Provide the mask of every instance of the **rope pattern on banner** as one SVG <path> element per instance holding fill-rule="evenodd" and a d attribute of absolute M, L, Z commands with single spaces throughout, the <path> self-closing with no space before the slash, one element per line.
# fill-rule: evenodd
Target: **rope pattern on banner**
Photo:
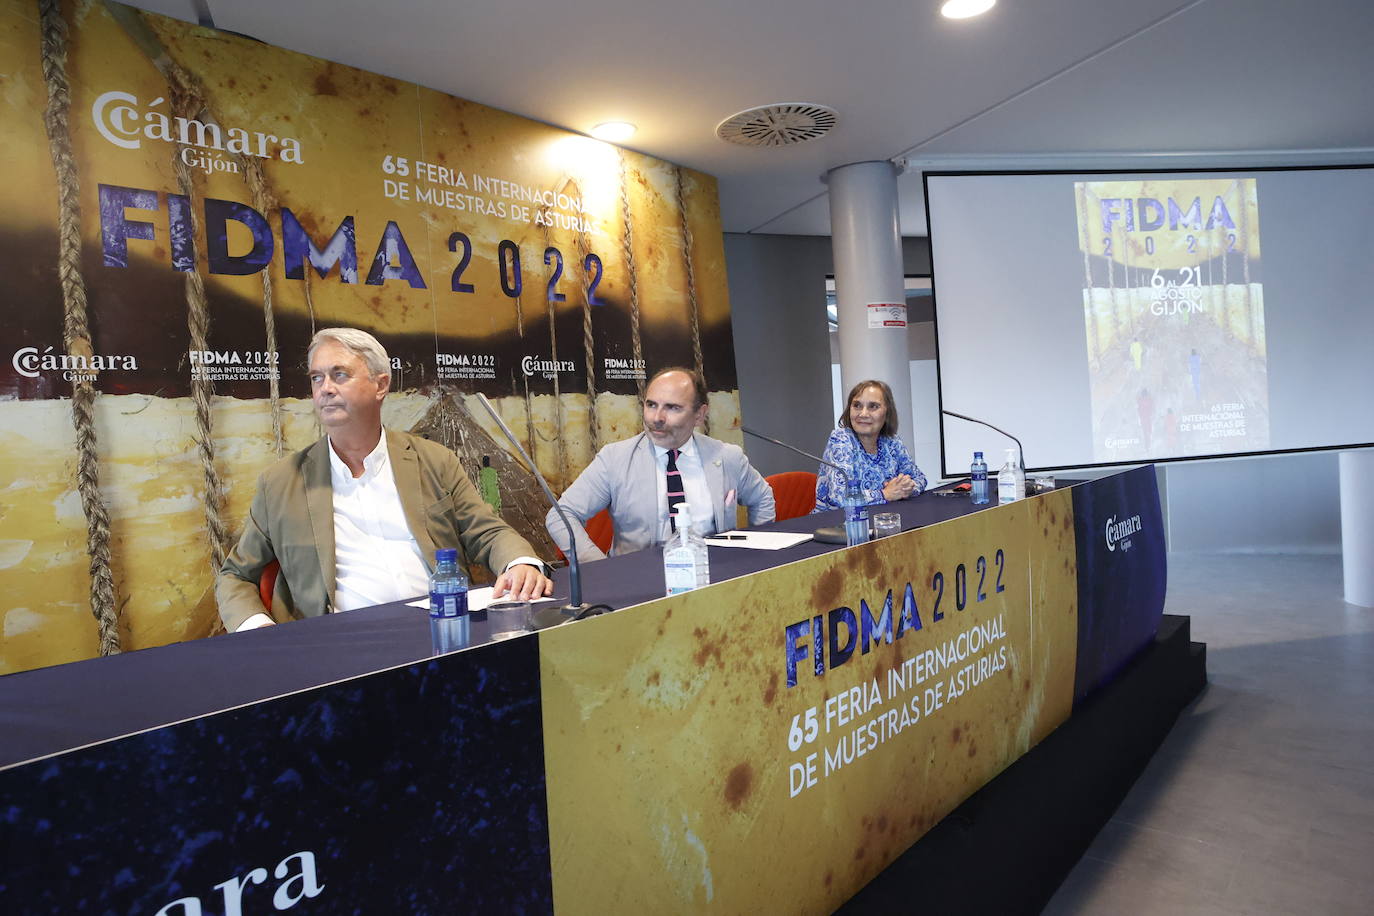
<path fill-rule="evenodd" d="M 555 445 L 558 479 L 564 482 L 567 478 L 567 437 L 564 433 L 564 413 L 558 372 L 556 368 L 552 374 L 554 405 Z M 556 367 L 558 360 L 558 350 L 556 326 L 556 304 L 551 297 L 546 296 L 550 343 L 550 357 Z M 541 208 L 546 217 L 542 230 L 546 252 L 552 246 L 553 240 L 549 226 L 548 216 L 550 207 Z M 556 194 L 561 189 L 554 189 Z"/>
<path fill-rule="evenodd" d="M 45 122 L 58 188 L 58 273 L 63 300 L 63 335 L 68 354 L 90 357 L 93 353 L 87 313 L 87 297 L 81 267 L 81 218 L 79 178 L 69 131 L 70 89 L 66 70 L 68 30 L 56 0 L 42 0 L 40 5 L 42 66 L 48 94 Z M 100 655 L 107 656 L 121 652 L 118 624 L 119 608 L 111 567 L 110 519 L 99 490 L 99 462 L 94 416 L 95 387 L 82 374 L 72 387 L 72 415 L 77 447 L 77 486 L 87 527 L 87 552 L 89 560 L 91 611 L 97 623 Z"/>
<path fill-rule="evenodd" d="M 262 167 L 256 157 L 237 154 L 236 158 L 243 169 L 255 208 L 268 219 L 278 208 L 278 203 L 268 184 Z M 280 398 L 280 356 L 277 365 L 269 367 L 269 398 L 274 448 L 277 457 L 281 457 L 285 452 L 283 428 L 283 413 Z M 267 351 L 272 354 L 279 354 L 275 324 L 273 294 L 273 284 L 270 267 L 263 269 L 260 274 L 263 288 L 263 304 L 264 326 Z"/>
<path fill-rule="evenodd" d="M 693 236 L 689 222 L 684 184 L 684 174 L 682 166 L 676 166 L 675 171 L 675 186 L 677 202 L 680 214 L 683 253 L 686 269 L 687 288 L 689 301 L 694 368 L 705 381 L 704 360 L 699 319 L 699 306 L 696 287 L 693 253 Z M 709 435 L 711 430 L 710 417 L 708 412 L 704 425 L 704 431 Z"/>
<path fill-rule="evenodd" d="M 195 117 L 203 112 L 206 120 L 215 120 L 199 81 L 170 57 L 137 10 L 116 4 L 108 7 L 110 13 L 159 71 L 167 82 L 174 116 Z M 228 535 L 222 516 L 223 492 L 215 462 L 211 411 L 212 381 L 193 378 L 191 384 L 199 438 L 197 442 L 207 489 L 203 495 L 207 521 L 207 535 L 214 567 L 217 572 L 227 549 Z M 186 273 L 188 324 L 192 347 L 204 349 L 208 342 L 209 315 L 204 280 L 197 269 Z M 276 205 L 260 164 L 252 157 L 236 153 L 235 159 L 244 171 L 256 208 L 266 216 Z M 262 279 L 264 291 L 264 317 L 266 344 L 270 352 L 278 353 L 270 272 L 264 269 Z M 285 451 L 278 380 L 269 379 L 269 393 L 275 450 L 279 456 Z M 190 202 L 195 186 L 189 168 L 177 155 L 172 162 L 180 191 Z M 199 221 L 194 207 L 189 207 L 194 239 L 200 236 Z M 307 285 L 307 305 L 313 310 Z"/>
<path fill-rule="evenodd" d="M 576 237 L 579 264 L 581 268 L 581 281 L 579 285 L 582 298 L 582 323 L 588 405 L 588 421 L 591 443 L 591 452 L 594 456 L 600 450 L 600 432 L 596 396 L 595 352 L 591 300 L 587 267 L 587 256 L 591 253 L 584 222 L 579 220 L 579 227 Z M 573 183 L 577 190 L 576 200 L 582 202 L 580 185 Z"/>
<path fill-rule="evenodd" d="M 537 462 L 536 433 L 533 412 L 533 403 L 529 385 L 529 376 L 523 376 L 526 429 L 528 447 L 531 459 Z"/>
<path fill-rule="evenodd" d="M 203 500 L 212 568 L 217 572 L 223 564 L 229 539 L 222 513 L 222 487 L 215 461 L 212 413 L 213 382 L 207 377 L 192 375 L 191 386 L 197 430 L 196 444 L 204 479 Z M 203 351 L 208 349 L 209 312 L 204 280 L 198 269 L 185 272 L 185 286 L 188 310 L 187 319 L 191 348 Z M 194 118 L 200 109 L 199 94 L 193 77 L 173 62 L 167 60 L 161 68 L 168 80 L 170 100 L 174 117 Z M 194 198 L 194 184 L 190 167 L 174 154 L 173 165 L 180 193 L 190 201 Z M 194 239 L 203 237 L 196 207 L 188 207 Z"/>
<path fill-rule="evenodd" d="M 619 150 L 619 186 L 621 199 L 623 224 L 622 243 L 629 284 L 632 340 L 632 352 L 636 367 L 643 365 L 642 342 L 640 324 L 639 298 L 633 244 L 632 218 L 628 187 L 628 165 L 625 150 Z M 643 396 L 645 385 L 644 379 L 640 379 L 637 385 L 639 396 Z"/>
<path fill-rule="evenodd" d="M 536 432 L 533 413 L 533 402 L 529 386 L 529 376 L 523 376 L 523 402 L 525 413 L 526 436 L 531 458 L 537 461 L 536 452 Z M 518 294 L 512 299 L 515 311 L 517 335 L 522 342 L 525 335 L 523 316 L 523 301 L 524 287 L 522 282 Z M 501 283 L 505 284 L 505 273 L 506 269 L 504 257 L 498 248 L 497 265 L 501 278 Z M 511 369 L 513 380 L 515 370 Z M 519 251 L 517 246 L 517 256 Z"/>

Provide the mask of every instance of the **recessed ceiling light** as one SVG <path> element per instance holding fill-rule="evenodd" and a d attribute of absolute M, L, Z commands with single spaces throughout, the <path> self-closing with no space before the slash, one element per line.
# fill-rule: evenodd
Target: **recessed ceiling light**
<path fill-rule="evenodd" d="M 598 139 L 609 142 L 619 142 L 629 139 L 637 130 L 636 125 L 626 122 L 613 121 L 597 124 L 591 131 L 591 135 Z"/>
<path fill-rule="evenodd" d="M 947 18 L 958 19 L 968 18 L 979 15 L 992 8 L 997 0 L 947 0 L 941 8 L 941 14 Z"/>

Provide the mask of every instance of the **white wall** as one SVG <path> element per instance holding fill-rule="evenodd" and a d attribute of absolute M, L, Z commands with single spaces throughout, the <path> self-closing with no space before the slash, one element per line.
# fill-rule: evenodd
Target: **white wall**
<path fill-rule="evenodd" d="M 733 332 L 743 424 L 818 455 L 835 423 L 831 374 L 831 345 L 825 308 L 825 279 L 834 269 L 829 237 L 726 234 L 724 238 L 732 313 Z M 753 464 L 765 475 L 786 470 L 815 470 L 814 462 L 746 435 L 745 447 Z M 925 239 L 903 239 L 904 272 L 914 274 L 929 273 L 929 249 Z M 925 396 L 913 390 L 913 400 Z"/>

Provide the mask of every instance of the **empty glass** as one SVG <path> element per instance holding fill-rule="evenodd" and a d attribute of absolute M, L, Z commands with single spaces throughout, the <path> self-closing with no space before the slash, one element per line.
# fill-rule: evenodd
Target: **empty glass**
<path fill-rule="evenodd" d="M 883 512 L 872 515 L 874 537 L 879 538 L 900 533 L 902 529 L 901 517 L 898 513 L 888 512 Z"/>
<path fill-rule="evenodd" d="M 526 601 L 500 601 L 489 604 L 486 610 L 490 640 L 494 641 L 517 636 L 532 630 L 531 605 Z"/>

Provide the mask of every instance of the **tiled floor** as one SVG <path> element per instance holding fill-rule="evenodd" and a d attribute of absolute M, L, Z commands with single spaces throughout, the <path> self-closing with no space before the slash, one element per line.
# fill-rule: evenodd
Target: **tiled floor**
<path fill-rule="evenodd" d="M 1209 687 L 1184 713 L 1130 793 L 1044 911 L 1048 914 L 1374 914 L 1374 611 L 1343 602 L 1340 557 L 1171 555 L 1167 612 L 1192 616 L 1193 639 L 1208 643 Z"/>

